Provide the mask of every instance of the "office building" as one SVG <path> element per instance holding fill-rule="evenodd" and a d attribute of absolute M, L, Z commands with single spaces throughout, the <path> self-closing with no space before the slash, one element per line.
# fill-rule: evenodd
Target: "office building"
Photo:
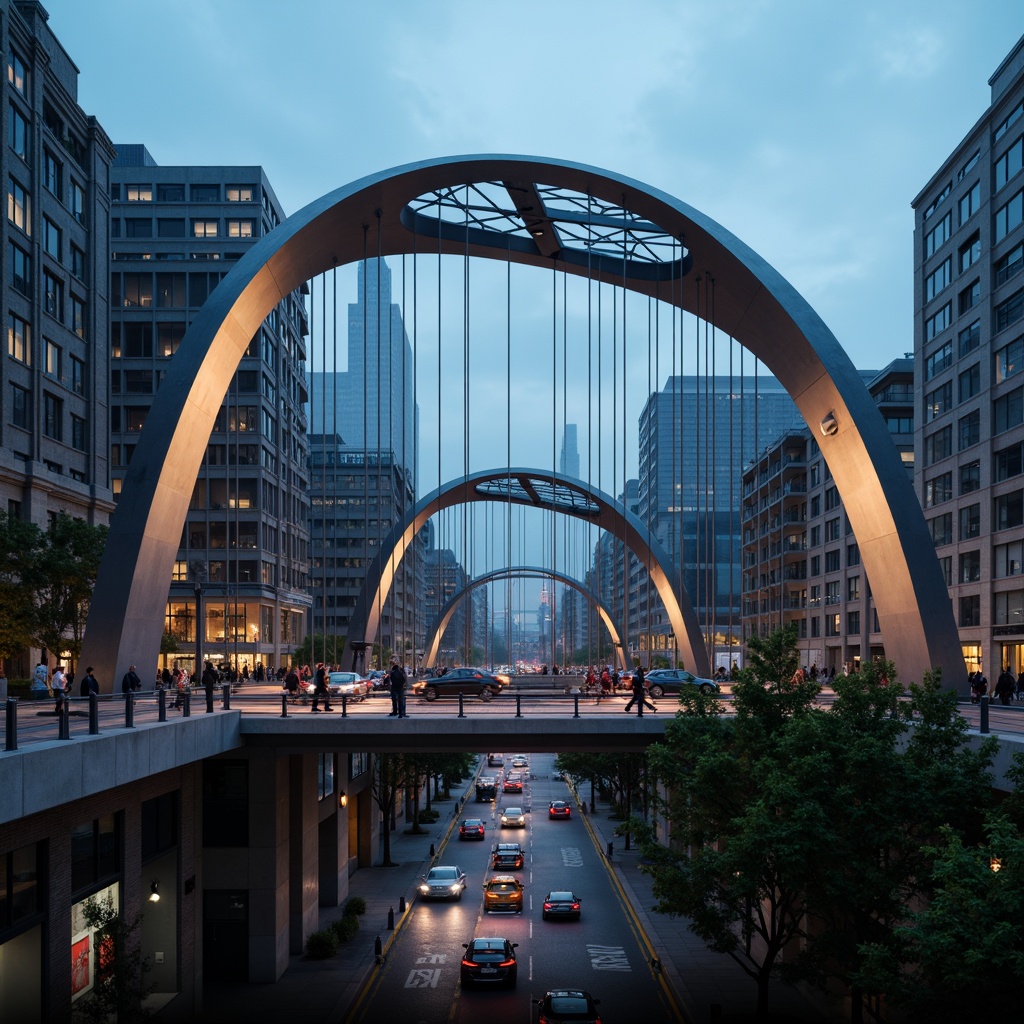
<path fill-rule="evenodd" d="M 1020 39 L 990 78 L 991 104 L 914 199 L 914 360 L 918 393 L 915 411 L 915 448 L 918 453 L 915 484 L 947 582 L 968 671 L 982 669 L 991 680 L 1007 665 L 1017 674 L 1024 666 L 1024 381 L 1024 65 L 1024 38 Z"/>
<path fill-rule="evenodd" d="M 194 491 L 170 585 L 165 632 L 178 649 L 165 657 L 193 669 L 197 582 L 202 588 L 202 646 L 206 660 L 242 671 L 277 670 L 304 637 L 307 613 L 309 489 L 304 373 L 308 328 L 303 295 L 294 291 L 274 309 L 251 340 L 218 415 Z M 262 168 L 158 166 L 142 144 L 120 145 L 111 173 L 109 378 L 110 386 L 110 455 L 113 490 L 117 494 L 167 365 L 200 307 L 243 253 L 285 217 Z"/>

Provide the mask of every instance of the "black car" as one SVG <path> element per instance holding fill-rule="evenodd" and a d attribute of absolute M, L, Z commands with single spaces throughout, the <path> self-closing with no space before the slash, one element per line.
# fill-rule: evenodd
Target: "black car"
<path fill-rule="evenodd" d="M 465 951 L 461 961 L 460 978 L 462 985 L 479 984 L 505 985 L 510 988 L 515 987 L 517 976 L 517 965 L 515 951 L 518 944 L 505 938 L 495 937 L 476 937 L 471 942 L 463 944 Z"/>
<path fill-rule="evenodd" d="M 581 915 L 581 899 L 571 891 L 559 890 L 553 890 L 546 895 L 543 903 L 542 914 L 542 919 L 547 920 L 553 918 L 567 918 L 579 920 Z"/>
<path fill-rule="evenodd" d="M 488 700 L 500 693 L 505 685 L 501 677 L 481 669 L 467 668 L 456 668 L 448 671 L 442 676 L 419 679 L 412 684 L 412 693 L 421 695 L 426 701 L 432 701 L 440 697 L 457 697 L 460 692 L 466 697 L 475 696 Z"/>
<path fill-rule="evenodd" d="M 677 694 L 688 686 L 696 686 L 701 693 L 708 694 L 719 692 L 719 686 L 715 681 L 709 678 L 698 677 L 687 671 L 679 669 L 655 669 L 646 673 L 646 683 L 648 692 L 652 698 L 660 698 L 666 693 Z"/>
<path fill-rule="evenodd" d="M 594 999 L 586 990 L 558 989 L 549 991 L 542 999 L 536 1000 L 539 1008 L 538 1024 L 593 1024 L 602 1024 L 597 1008 L 600 1000 Z"/>

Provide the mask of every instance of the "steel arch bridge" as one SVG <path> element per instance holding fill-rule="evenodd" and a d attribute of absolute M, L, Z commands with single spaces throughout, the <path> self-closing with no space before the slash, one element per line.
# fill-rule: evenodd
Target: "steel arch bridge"
<path fill-rule="evenodd" d="M 437 660 L 440 642 L 458 605 L 475 589 L 500 579 L 517 578 L 551 579 L 571 588 L 578 592 L 594 606 L 610 635 L 617 665 L 621 669 L 626 669 L 625 654 L 621 638 L 623 632 L 616 624 L 609 610 L 595 593 L 583 584 L 566 573 L 537 566 L 520 565 L 494 570 L 470 580 L 464 588 L 453 594 L 428 628 L 423 661 L 424 667 L 433 668 Z"/>
<path fill-rule="evenodd" d="M 434 253 L 494 259 L 565 271 L 671 303 L 699 316 L 693 291 L 665 286 L 693 269 L 716 280 L 715 324 L 759 359 L 785 387 L 814 434 L 841 497 L 870 581 L 887 652 L 907 679 L 939 666 L 950 686 L 966 688 L 966 672 L 949 598 L 919 503 L 881 417 L 848 356 L 808 302 L 760 256 L 711 218 L 668 194 L 612 172 L 567 161 L 508 155 L 472 155 L 422 161 L 367 176 L 315 200 L 254 245 L 226 276 L 191 325 L 162 382 L 126 477 L 96 584 L 81 659 L 93 665 L 106 688 L 133 662 L 155 662 L 163 629 L 167 592 L 190 497 L 223 396 L 252 338 L 276 304 L 315 275 L 365 257 L 365 234 L 373 226 L 380 256 L 412 253 L 428 241 Z"/>

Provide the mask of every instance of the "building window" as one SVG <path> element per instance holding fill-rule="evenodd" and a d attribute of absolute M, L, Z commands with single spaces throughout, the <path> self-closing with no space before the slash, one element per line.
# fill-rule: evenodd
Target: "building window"
<path fill-rule="evenodd" d="M 847 546 L 847 566 L 850 567 L 860 565 L 860 557 L 858 544 L 854 543 Z"/>
<path fill-rule="evenodd" d="M 940 568 L 945 586 L 948 587 L 952 586 L 952 556 L 943 556 L 938 559 Z"/>
<path fill-rule="evenodd" d="M 86 420 L 76 415 L 71 415 L 71 446 L 76 450 L 86 452 Z"/>
<path fill-rule="evenodd" d="M 999 433 L 1018 425 L 1024 421 L 1024 388 L 1017 388 L 996 399 L 993 404 L 994 432 Z"/>
<path fill-rule="evenodd" d="M 44 269 L 44 309 L 51 316 L 63 323 L 64 315 L 64 293 L 63 282 L 48 271 Z"/>
<path fill-rule="evenodd" d="M 950 366 L 953 360 L 952 349 L 952 342 L 948 341 L 928 357 L 925 359 L 925 379 L 927 380 L 932 378 Z"/>
<path fill-rule="evenodd" d="M 157 273 L 156 278 L 157 306 L 162 308 L 173 307 L 184 307 L 186 303 L 186 275 L 182 273 Z"/>
<path fill-rule="evenodd" d="M 70 328 L 79 338 L 86 339 L 86 303 L 72 294 L 69 299 L 70 310 L 71 314 Z"/>
<path fill-rule="evenodd" d="M 978 394 L 980 390 L 980 364 L 976 363 L 958 375 L 958 401 L 961 403 L 966 401 Z"/>
<path fill-rule="evenodd" d="M 92 889 L 99 883 L 109 880 L 116 881 L 121 865 L 121 832 L 119 816 L 113 814 L 91 820 L 71 828 L 71 891 L 76 893 L 84 889 Z"/>
<path fill-rule="evenodd" d="M 976 263 L 980 257 L 981 253 L 980 233 L 975 232 L 967 242 L 958 249 L 958 261 L 959 273 L 964 273 L 968 268 Z"/>
<path fill-rule="evenodd" d="M 995 313 L 995 327 L 997 331 L 1002 330 L 1019 320 L 1024 314 L 1024 289 L 1021 289 L 996 306 Z"/>
<path fill-rule="evenodd" d="M 959 442 L 959 451 L 962 451 L 980 442 L 980 410 L 975 410 L 960 419 L 958 424 Z"/>
<path fill-rule="evenodd" d="M 958 296 L 958 315 L 963 315 L 977 304 L 980 298 L 980 281 L 977 279 L 967 287 L 961 290 Z"/>
<path fill-rule="evenodd" d="M 995 482 L 999 482 L 1021 474 L 1024 470 L 1024 443 L 1017 443 L 1005 449 L 996 452 L 994 456 L 994 472 Z"/>
<path fill-rule="evenodd" d="M 995 181 L 995 191 L 1001 190 L 1022 168 L 1022 162 L 1024 162 L 1024 136 L 1019 136 L 1010 146 L 994 163 Z"/>
<path fill-rule="evenodd" d="M 9 178 L 8 211 L 8 221 L 26 234 L 31 235 L 31 225 L 29 199 L 28 192 L 13 178 Z"/>
<path fill-rule="evenodd" d="M 15 50 L 11 48 L 8 55 L 8 83 L 19 93 L 25 96 L 27 84 L 27 68 L 23 60 Z"/>
<path fill-rule="evenodd" d="M 925 320 L 925 340 L 930 341 L 948 327 L 949 327 L 952 321 L 952 310 L 951 303 L 948 302 L 930 317 Z"/>
<path fill-rule="evenodd" d="M 44 434 L 51 439 L 59 441 L 63 440 L 62 426 L 63 402 L 56 396 L 44 391 Z"/>
<path fill-rule="evenodd" d="M 820 525 L 815 525 L 811 527 L 810 532 L 809 545 L 812 547 L 818 547 L 821 543 L 821 529 Z"/>
<path fill-rule="evenodd" d="M 124 237 L 129 238 L 152 238 L 153 234 L 153 227 L 152 218 L 133 218 L 129 217 L 124 219 Z"/>
<path fill-rule="evenodd" d="M 151 185 L 125 184 L 125 199 L 129 202 L 152 202 L 153 198 L 153 190 Z"/>
<path fill-rule="evenodd" d="M 980 504 L 973 504 L 959 510 L 959 540 L 970 540 L 980 535 Z"/>
<path fill-rule="evenodd" d="M 810 575 L 814 577 L 821 575 L 821 556 L 815 555 L 810 558 Z"/>
<path fill-rule="evenodd" d="M 847 594 L 846 596 L 848 601 L 855 601 L 860 599 L 860 575 L 855 575 L 848 578 L 847 583 Z"/>
<path fill-rule="evenodd" d="M 80 223 L 85 225 L 86 221 L 85 214 L 85 192 L 83 187 L 72 179 L 69 192 L 69 209 L 73 217 Z"/>
<path fill-rule="evenodd" d="M 980 625 L 980 595 L 970 595 L 959 598 L 959 627 L 971 627 Z"/>
<path fill-rule="evenodd" d="M 1024 569 L 1024 541 L 1018 540 L 995 546 L 993 554 L 993 574 L 995 578 L 1002 578 L 1010 576 L 1020 575 Z"/>
<path fill-rule="evenodd" d="M 251 238 L 256 235 L 255 226 L 255 222 L 250 219 L 228 219 L 226 223 L 227 237 L 232 238 Z"/>
<path fill-rule="evenodd" d="M 8 353 L 12 358 L 31 366 L 31 328 L 29 324 L 14 313 L 10 313 L 8 329 Z"/>
<path fill-rule="evenodd" d="M 11 384 L 11 422 L 14 426 L 29 430 L 31 425 L 31 392 L 15 384 Z"/>
<path fill-rule="evenodd" d="M 218 231 L 218 220 L 209 220 L 193 219 L 192 224 L 192 236 L 196 238 L 216 238 Z"/>
<path fill-rule="evenodd" d="M 84 361 L 73 355 L 69 357 L 70 371 L 70 387 L 73 392 L 80 395 L 84 394 L 85 372 L 85 365 Z"/>
<path fill-rule="evenodd" d="M 947 257 L 934 271 L 925 278 L 925 300 L 930 301 L 940 294 L 952 281 L 952 257 Z"/>
<path fill-rule="evenodd" d="M 974 183 L 966 194 L 962 195 L 959 201 L 959 221 L 961 226 L 965 224 L 978 210 L 980 206 L 980 181 Z"/>
<path fill-rule="evenodd" d="M 1017 527 L 1024 525 L 1024 492 L 1019 490 L 1005 495 L 997 496 L 994 500 L 994 529 L 999 530 Z"/>
<path fill-rule="evenodd" d="M 958 582 L 962 584 L 967 583 L 971 583 L 980 581 L 981 575 L 981 566 L 980 551 L 975 550 L 961 553 L 959 557 L 959 571 Z"/>
<path fill-rule="evenodd" d="M 179 202 L 184 201 L 185 195 L 184 184 L 180 183 L 166 183 L 157 185 L 157 198 L 159 202 Z"/>
<path fill-rule="evenodd" d="M 952 472 L 947 472 L 925 482 L 925 500 L 924 504 L 926 509 L 951 499 L 952 495 Z"/>
<path fill-rule="evenodd" d="M 157 236 L 161 238 L 186 238 L 186 222 L 184 218 L 157 218 Z"/>
<path fill-rule="evenodd" d="M 929 422 L 953 408 L 953 395 L 952 382 L 948 381 L 925 395 L 924 403 L 925 407 L 925 421 Z"/>
<path fill-rule="evenodd" d="M 838 549 L 833 551 L 827 551 L 825 554 L 825 572 L 838 572 L 841 568 L 841 553 Z"/>
<path fill-rule="evenodd" d="M 925 236 L 924 240 L 925 250 L 925 258 L 931 258 L 950 237 L 952 233 L 952 212 L 948 211 Z"/>
<path fill-rule="evenodd" d="M 60 347 L 48 339 L 44 340 L 45 352 L 45 367 L 44 372 L 52 378 L 59 380 L 61 376 L 62 356 L 62 351 Z"/>
<path fill-rule="evenodd" d="M 993 605 L 994 621 L 996 625 L 1014 627 L 1018 630 L 1024 631 L 1024 590 L 998 592 L 993 597 Z"/>
<path fill-rule="evenodd" d="M 976 460 L 972 462 L 961 465 L 959 471 L 959 494 L 963 495 L 977 491 L 980 487 L 980 462 Z"/>
<path fill-rule="evenodd" d="M 961 358 L 980 345 L 980 320 L 974 322 L 967 327 L 961 330 L 958 334 L 958 351 Z"/>
<path fill-rule="evenodd" d="M 1022 214 L 1024 214 L 1024 190 L 1020 190 L 1005 204 L 998 208 L 994 216 L 994 241 L 996 244 L 1022 223 Z"/>
<path fill-rule="evenodd" d="M 32 291 L 32 264 L 29 254 L 12 242 L 9 245 L 9 257 L 11 269 L 11 284 L 14 289 L 26 296 L 31 297 Z"/>
<path fill-rule="evenodd" d="M 995 277 L 995 285 L 1001 285 L 1019 273 L 1024 265 L 1024 243 L 1020 243 L 994 263 Z"/>
<path fill-rule="evenodd" d="M 825 538 L 826 542 L 839 540 L 841 535 L 840 524 L 840 519 L 837 517 L 825 521 Z"/>
<path fill-rule="evenodd" d="M 929 526 L 933 542 L 937 546 L 952 543 L 952 517 L 951 513 L 946 513 L 935 517 L 929 521 Z"/>
<path fill-rule="evenodd" d="M 43 246 L 45 251 L 52 257 L 59 262 L 61 258 L 61 231 L 53 221 L 46 217 L 43 217 Z"/>
<path fill-rule="evenodd" d="M 840 634 L 840 612 L 831 612 L 824 615 L 825 629 L 825 636 L 830 637 L 838 637 Z"/>
<path fill-rule="evenodd" d="M 1024 365 L 1024 334 L 997 351 L 995 355 L 996 378 L 997 384 L 1020 372 Z"/>
<path fill-rule="evenodd" d="M 29 158 L 29 130 L 27 121 L 12 103 L 10 107 L 9 132 L 9 146 L 17 155 L 27 162 Z"/>
<path fill-rule="evenodd" d="M 190 197 L 193 202 L 218 202 L 220 199 L 220 186 L 217 184 L 192 184 L 190 187 Z"/>
<path fill-rule="evenodd" d="M 85 253 L 73 244 L 70 246 L 71 258 L 71 270 L 72 274 L 84 282 L 86 281 L 86 270 Z"/>
<path fill-rule="evenodd" d="M 860 635 L 860 610 L 851 610 L 847 612 L 847 636 Z"/>
<path fill-rule="evenodd" d="M 924 442 L 924 448 L 925 466 L 931 465 L 948 457 L 952 454 L 952 429 L 951 424 L 941 428 L 932 434 L 925 437 Z"/>
<path fill-rule="evenodd" d="M 923 212 L 923 220 L 927 220 L 952 192 L 952 183 L 948 181 L 936 197 Z"/>
<path fill-rule="evenodd" d="M 1024 100 L 1022 100 L 993 131 L 992 141 L 994 143 L 1000 140 L 1012 126 L 1024 113 Z"/>
<path fill-rule="evenodd" d="M 225 199 L 229 202 L 254 202 L 254 188 L 250 185 L 245 186 L 227 185 L 225 191 Z"/>

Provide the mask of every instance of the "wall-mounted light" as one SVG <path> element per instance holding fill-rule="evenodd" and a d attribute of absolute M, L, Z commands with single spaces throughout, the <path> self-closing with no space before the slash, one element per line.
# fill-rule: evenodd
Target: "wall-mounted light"
<path fill-rule="evenodd" d="M 836 434 L 838 430 L 838 424 L 834 412 L 830 411 L 821 421 L 820 426 L 821 431 L 824 436 L 831 436 Z"/>
<path fill-rule="evenodd" d="M 346 792 L 342 789 L 339 796 L 339 806 L 344 809 L 347 806 L 348 800 Z"/>
<path fill-rule="evenodd" d="M 990 868 L 993 873 L 998 873 L 1001 869 L 1002 865 L 1001 862 L 1001 858 L 993 856 L 990 860 Z"/>
<path fill-rule="evenodd" d="M 160 902 L 159 883 L 156 879 L 151 884 L 151 891 L 148 898 L 150 902 L 155 902 L 153 903 Z"/>

